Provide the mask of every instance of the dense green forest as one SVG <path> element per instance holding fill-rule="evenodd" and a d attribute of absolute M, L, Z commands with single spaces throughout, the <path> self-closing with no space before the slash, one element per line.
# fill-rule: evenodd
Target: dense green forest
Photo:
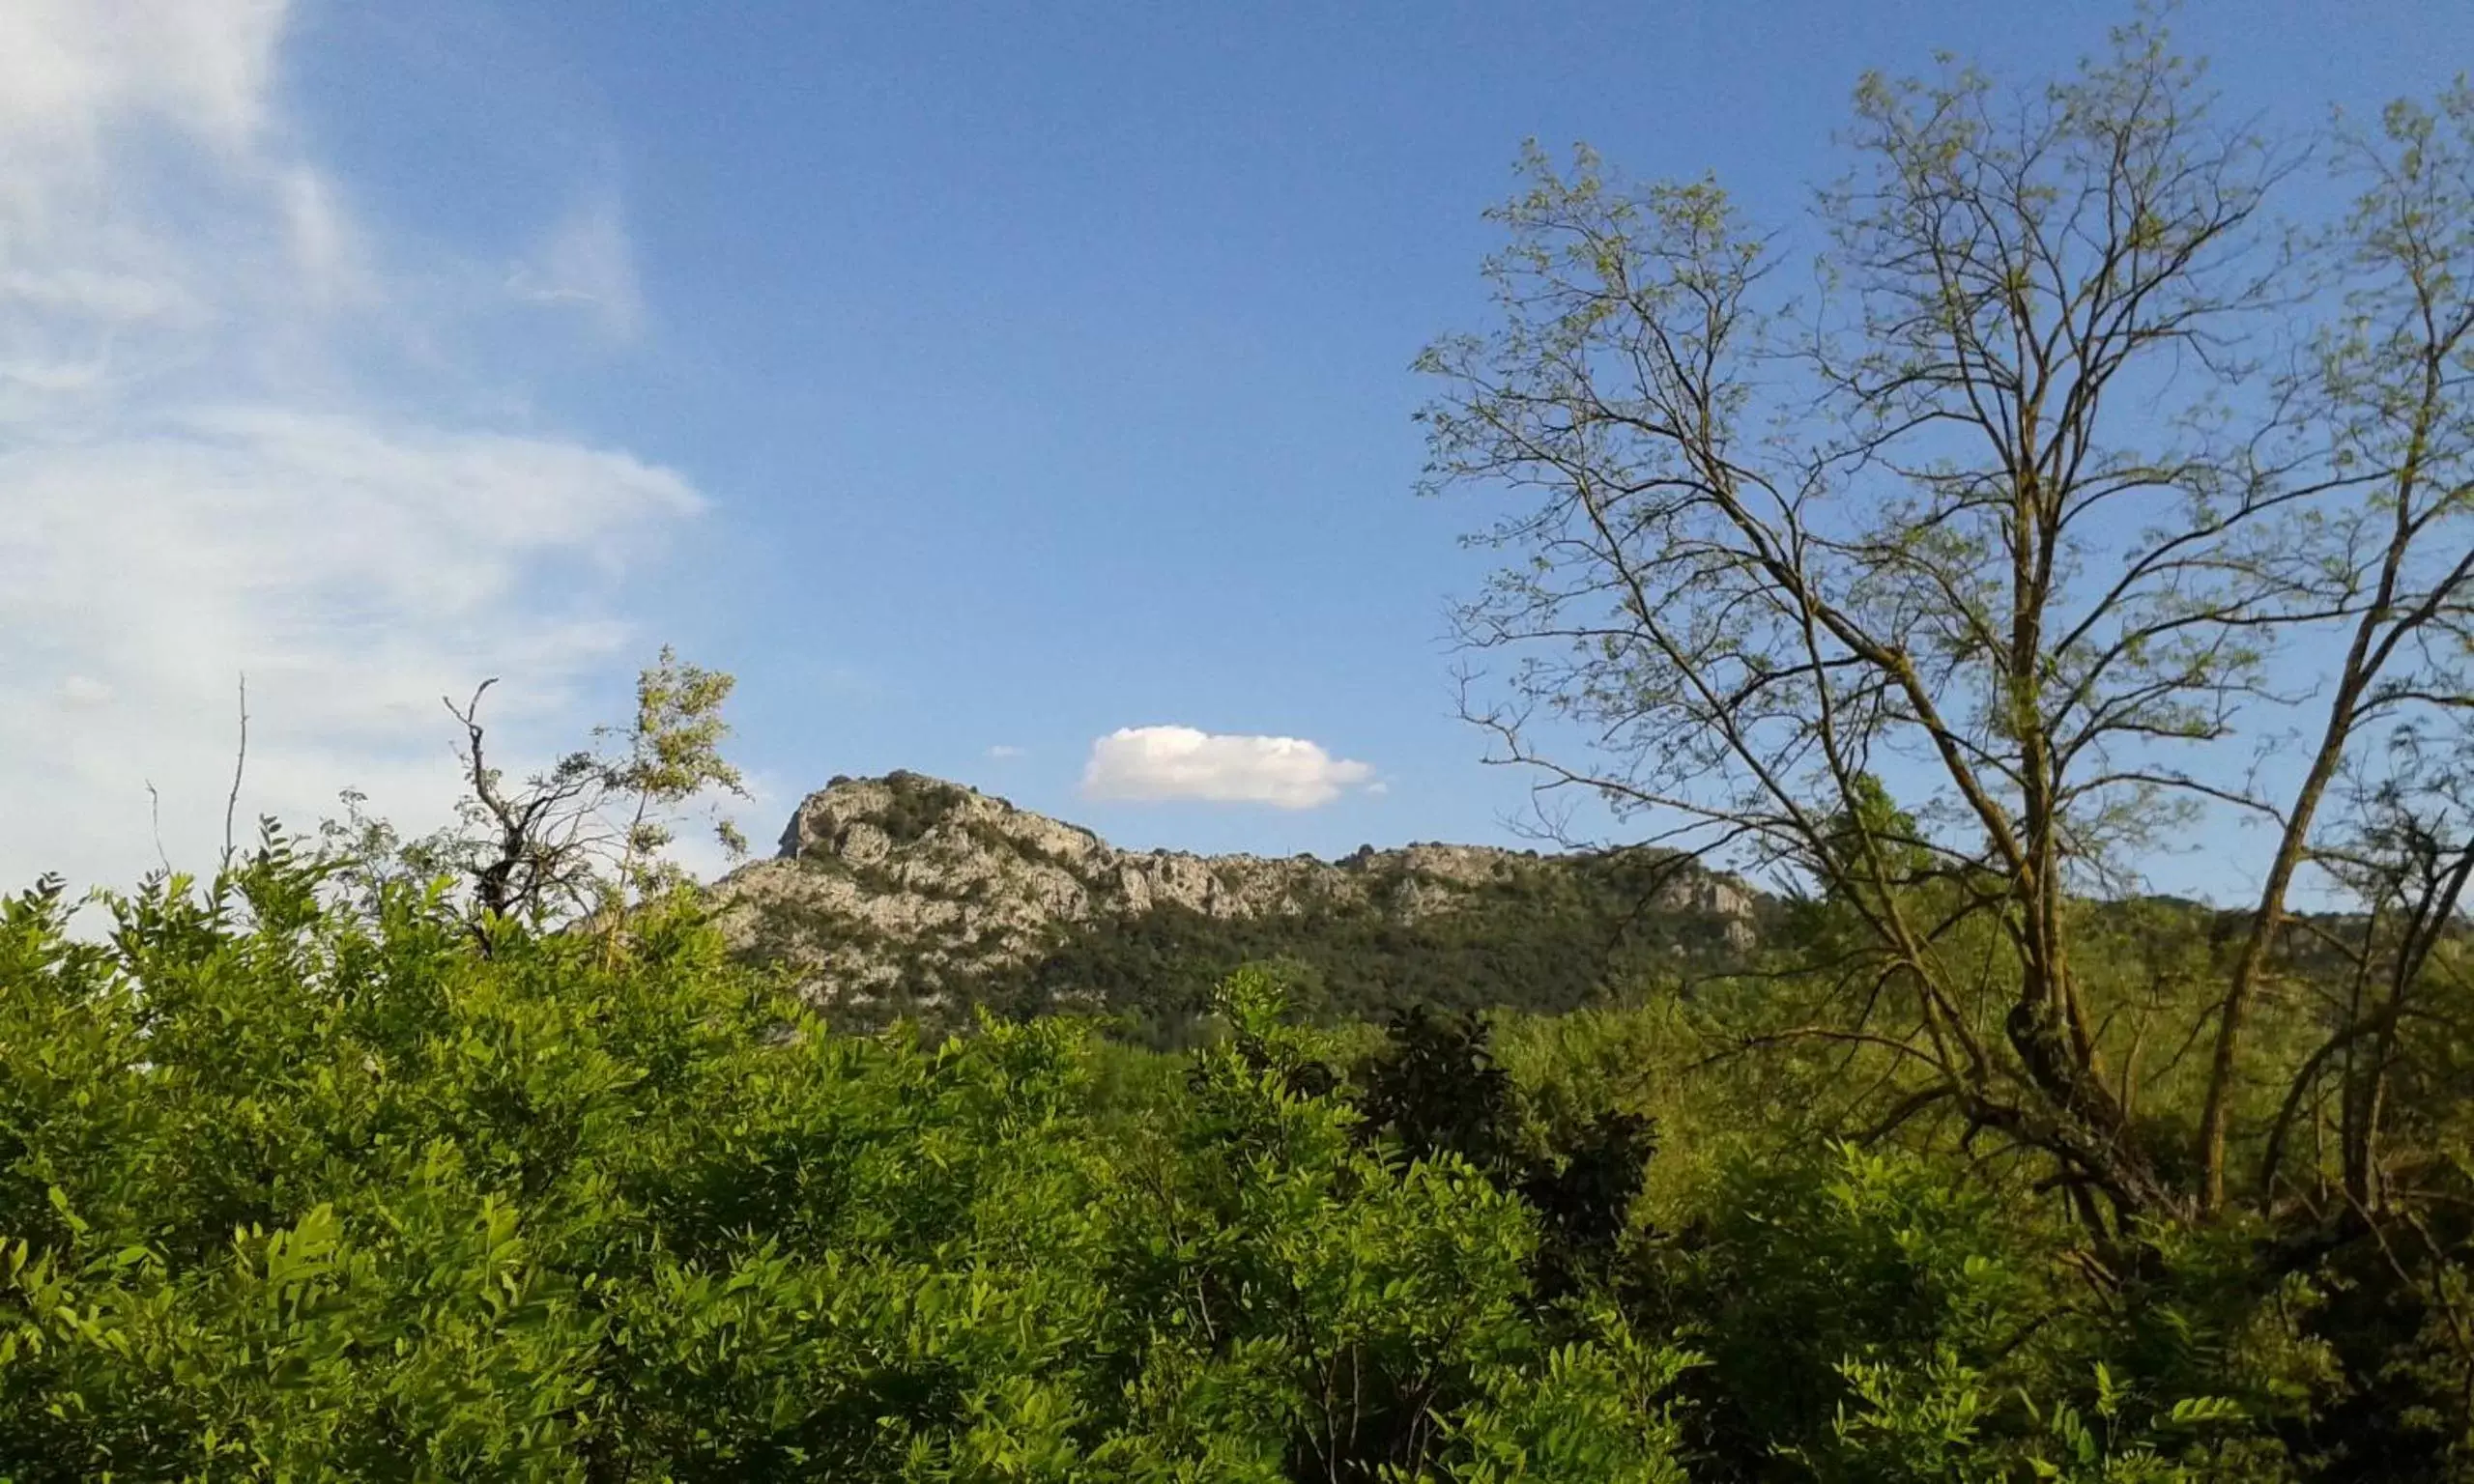
<path fill-rule="evenodd" d="M 1648 907 L 1670 862 L 1618 855 L 1557 862 L 1555 869 L 1513 875 L 1473 893 L 1473 900 L 1408 924 L 1356 902 L 1320 902 L 1295 914 L 1230 918 L 1171 905 L 1078 926 L 1028 963 L 988 977 L 979 1001 L 1007 1012 L 1080 1000 L 1108 1013 L 1125 1035 L 1158 1046 L 1191 1037 L 1220 979 L 1236 965 L 1278 964 L 1302 1013 L 1320 1020 L 1379 1019 L 1420 1004 L 1442 1009 L 1511 1008 L 1552 1013 L 1664 990 L 1741 962 L 1719 923 Z"/>
<path fill-rule="evenodd" d="M 663 851 L 683 806 L 740 783 L 720 753 L 729 678 L 662 656 L 628 725 L 521 783 L 487 761 L 480 695 L 456 708 L 469 798 L 456 824 L 414 841 L 359 813 L 83 905 L 47 881 L 0 909 L 0 1478 L 2177 1481 L 2474 1480 L 2474 994 L 2463 899 L 2474 867 L 2474 86 L 2291 141 L 2219 116 L 2202 71 L 2142 23 L 2064 78 L 2012 87 L 1965 67 L 1858 86 L 1846 172 L 1814 202 L 1818 272 L 1707 181 L 1645 185 L 1533 152 L 1501 225 L 1490 323 L 1427 350 L 1429 490 L 1490 507 L 1504 572 L 1458 614 L 1472 651 L 1517 657 L 1468 706 L 1501 759 L 1615 809 L 1648 849 L 1687 851 L 1777 883 L 1782 902 L 1741 957 L 1613 985 L 1532 984 L 1569 904 L 1526 900 L 1375 983 L 1307 953 L 1270 928 L 1160 919 L 1150 940 L 1072 943 L 1036 971 L 1153 1017 L 988 1013 L 956 1030 L 838 1028 L 725 943 Z M 2153 897 L 2150 870 L 2196 840 L 2222 853 L 2223 909 Z"/>

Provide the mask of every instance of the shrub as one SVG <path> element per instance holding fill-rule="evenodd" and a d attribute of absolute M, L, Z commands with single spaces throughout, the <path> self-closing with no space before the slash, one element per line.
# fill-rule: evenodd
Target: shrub
<path fill-rule="evenodd" d="M 272 833 L 256 855 L 205 886 L 172 877 L 108 902 L 108 942 L 77 942 L 56 885 L 21 895 L 0 916 L 0 1476 L 17 1479 L 286 1477 L 444 1479 L 1273 1479 L 1310 1466 L 1316 1477 L 1671 1479 L 1674 1425 L 1659 1398 L 1686 1359 L 1606 1315 L 1541 1324 L 1526 1273 L 1539 1232 L 1530 1209 L 1452 1157 L 1408 1164 L 1353 1138 L 1354 1110 L 1308 1075 L 1321 1034 L 1289 1026 L 1258 976 L 1233 982 L 1219 1002 L 1236 1030 L 1192 1056 L 1186 1080 L 1135 1076 L 1079 1022 L 982 1023 L 966 1038 L 833 1034 L 727 957 L 690 900 L 665 898 L 638 910 L 618 943 L 491 922 L 483 943 L 441 890 L 387 881 L 368 898 L 328 890 L 327 866 Z"/>

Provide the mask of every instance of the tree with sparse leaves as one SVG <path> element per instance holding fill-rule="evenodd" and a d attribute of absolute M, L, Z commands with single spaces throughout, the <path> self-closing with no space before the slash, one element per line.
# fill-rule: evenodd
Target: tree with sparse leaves
<path fill-rule="evenodd" d="M 2270 214 L 2310 154 L 2225 117 L 2197 67 L 2144 20 L 2060 82 L 2014 90 L 1954 61 L 1928 82 L 1868 77 L 1856 93 L 1853 170 L 1817 197 L 1818 270 L 1797 297 L 1785 239 L 1754 227 L 1714 182 L 1627 186 L 1583 150 L 1568 171 L 1532 151 L 1522 192 L 1495 214 L 1510 242 L 1490 263 L 1494 326 L 1431 346 L 1430 487 L 1492 491 L 1506 513 L 1482 535 L 1515 558 L 1460 615 L 1472 649 L 1519 657 L 1506 675 L 1472 679 L 1470 710 L 1513 760 L 1654 822 L 1667 841 L 1737 855 L 1827 898 L 1852 928 L 1804 978 L 1827 991 L 1765 1037 L 1836 1046 L 1883 1086 L 1877 1107 L 2034 1156 L 2100 1233 L 2244 1208 L 2339 1225 L 2358 1217 L 2243 1178 L 2288 1102 L 2317 1107 L 2317 1079 L 2387 1012 L 2320 1008 L 2282 978 L 2294 893 L 2348 886 L 2337 860 L 2360 833 L 2339 784 L 2386 767 L 2385 737 L 2474 705 L 2465 661 L 2474 564 L 2474 88 L 2391 108 L 2375 136 L 2339 129 L 2321 150 L 2356 198 L 2341 219 L 2289 232 Z M 2261 825 L 2258 892 L 2203 994 L 2122 993 L 2082 956 L 2090 900 L 2136 892 L 2143 860 L 2208 817 Z"/>
<path fill-rule="evenodd" d="M 731 728 L 720 713 L 734 685 L 734 677 L 681 661 L 665 645 L 655 665 L 640 672 L 632 720 L 594 728 L 591 748 L 573 752 L 516 785 L 489 759 L 479 706 L 496 679 L 484 680 L 466 703 L 444 702 L 465 734 L 458 754 L 467 788 L 454 826 L 410 843 L 362 813 L 363 795 L 346 793 L 347 818 L 325 829 L 331 847 L 357 864 L 364 883 L 391 875 L 453 876 L 468 887 L 477 931 L 494 918 L 533 926 L 589 921 L 607 938 L 629 907 L 684 883 L 687 877 L 663 853 L 675 841 L 681 811 L 707 794 L 747 797 L 742 776 L 720 753 Z M 734 860 L 747 853 L 746 840 L 733 820 L 715 815 L 716 838 Z"/>

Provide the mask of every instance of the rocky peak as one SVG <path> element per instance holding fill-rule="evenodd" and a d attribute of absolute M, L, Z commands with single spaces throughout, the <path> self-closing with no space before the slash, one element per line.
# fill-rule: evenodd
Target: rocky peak
<path fill-rule="evenodd" d="M 898 850 L 946 856 L 970 850 L 1010 847 L 1015 853 L 1079 861 L 1108 850 L 1094 833 L 1025 811 L 964 785 L 907 771 L 897 771 L 877 779 L 834 778 L 826 788 L 806 797 L 794 812 L 780 840 L 779 859 L 828 862 L 837 858 L 866 862 L 880 860 Z"/>
<path fill-rule="evenodd" d="M 877 779 L 838 777 L 800 803 L 781 836 L 779 855 L 736 870 L 714 889 L 721 926 L 741 952 L 796 965 L 812 995 L 829 1002 L 897 993 L 931 999 L 1034 962 L 1073 932 L 1098 923 L 1169 912 L 1220 923 L 1372 915 L 1404 928 L 1484 901 L 1500 904 L 1613 858 L 1538 855 L 1490 847 L 1422 842 L 1385 851 L 1366 845 L 1338 861 L 1116 849 L 1091 831 L 1021 809 L 965 785 L 900 770 Z M 1701 922 L 1738 949 L 1750 942 L 1757 898 L 1743 883 L 1671 858 L 1642 881 L 1655 910 Z"/>

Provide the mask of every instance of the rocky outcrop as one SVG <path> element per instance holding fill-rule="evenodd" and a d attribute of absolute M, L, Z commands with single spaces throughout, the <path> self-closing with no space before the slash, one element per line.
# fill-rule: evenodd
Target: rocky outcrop
<path fill-rule="evenodd" d="M 1551 855 L 1426 842 L 1390 850 L 1364 849 L 1338 861 L 1117 849 L 1092 833 L 945 781 L 899 771 L 877 779 L 838 779 L 801 803 L 783 833 L 777 857 L 741 868 L 713 888 L 719 925 L 741 954 L 793 966 L 805 994 L 823 1005 L 901 998 L 907 1006 L 947 1003 L 1036 963 L 1076 933 L 1163 915 L 1203 923 L 1374 923 L 1408 930 L 1491 903 L 1498 912 L 1591 872 L 1608 857 Z M 1744 883 L 1670 856 L 1629 876 L 1647 897 L 1637 909 L 1692 925 L 1703 939 L 1742 949 L 1752 941 L 1760 899 Z"/>

